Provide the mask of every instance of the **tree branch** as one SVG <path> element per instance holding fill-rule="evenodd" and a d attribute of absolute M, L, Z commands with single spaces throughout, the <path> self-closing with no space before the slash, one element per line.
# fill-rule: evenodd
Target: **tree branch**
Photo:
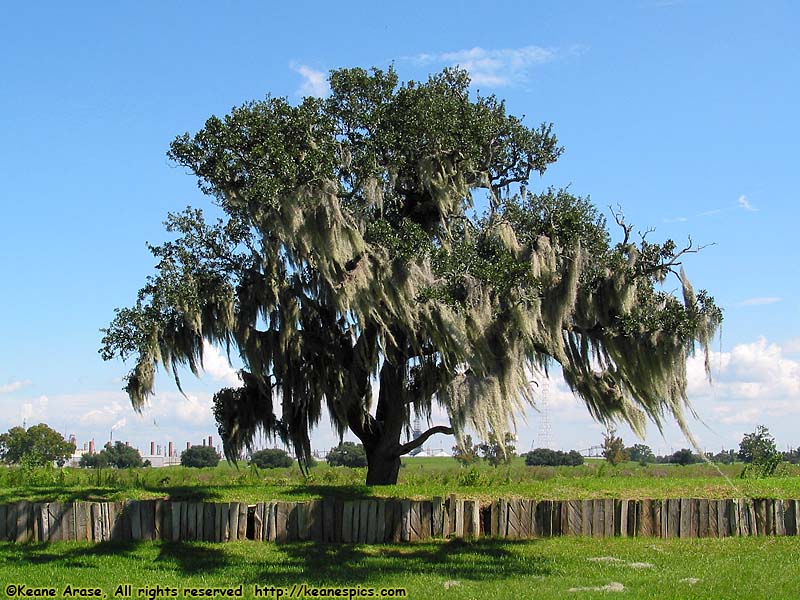
<path fill-rule="evenodd" d="M 431 436 L 439 433 L 451 435 L 455 432 L 452 427 L 444 426 L 434 426 L 423 433 L 416 439 L 412 440 L 405 444 L 400 446 L 397 454 L 401 456 L 408 453 L 424 444 Z"/>

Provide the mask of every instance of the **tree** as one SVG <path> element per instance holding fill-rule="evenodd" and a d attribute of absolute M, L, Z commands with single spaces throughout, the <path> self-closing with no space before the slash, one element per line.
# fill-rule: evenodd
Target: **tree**
<path fill-rule="evenodd" d="M 100 469 L 108 466 L 108 455 L 102 451 L 94 454 L 84 453 L 79 460 L 79 467 L 84 468 L 93 468 Z"/>
<path fill-rule="evenodd" d="M 166 227 L 176 239 L 150 248 L 158 262 L 157 271 L 140 291 L 134 307 L 118 310 L 103 339 L 102 358 L 135 358 L 125 388 L 135 409 L 141 409 L 151 394 L 159 365 L 177 378 L 183 365 L 196 374 L 202 367 L 204 343 L 217 343 L 236 351 L 243 364 L 241 387 L 221 389 L 214 397 L 215 415 L 228 459 L 236 458 L 261 432 L 289 443 L 303 466 L 311 455 L 310 432 L 326 411 L 342 436 L 348 428 L 364 445 L 368 459 L 367 484 L 396 483 L 401 458 L 438 433 L 461 436 L 469 425 L 485 440 L 491 430 L 502 436 L 514 429 L 514 414 L 535 398 L 530 374 L 558 362 L 571 389 L 584 400 L 591 414 L 605 424 L 623 420 L 641 435 L 648 417 L 660 427 L 669 415 L 686 430 L 686 360 L 698 343 L 705 351 L 723 315 L 706 292 L 695 293 L 679 264 L 698 247 L 630 239 L 633 228 L 618 211 L 613 216 L 620 228 L 620 241 L 613 244 L 603 215 L 587 200 L 562 189 L 528 190 L 532 174 L 542 174 L 562 153 L 550 124 L 529 129 L 494 96 L 471 95 L 467 72 L 449 68 L 425 81 L 400 84 L 394 70 L 332 70 L 329 98 L 306 98 L 296 107 L 280 97 L 245 103 L 223 118 L 211 117 L 198 134 L 178 136 L 167 156 L 196 175 L 202 191 L 211 196 L 224 218 L 208 223 L 199 208 L 168 215 Z M 400 441 L 416 417 L 429 419 L 434 403 L 446 409 L 450 423 L 432 426 L 415 440 Z M 659 287 L 672 272 L 683 288 L 682 302 Z"/>
<path fill-rule="evenodd" d="M 602 455 L 611 465 L 615 466 L 620 463 L 625 461 L 629 458 L 625 450 L 625 447 L 622 438 L 615 435 L 615 430 L 609 429 L 604 435 Z"/>
<path fill-rule="evenodd" d="M 633 446 L 629 447 L 624 450 L 630 460 L 635 461 L 643 465 L 656 462 L 656 458 L 650 447 L 644 444 L 634 444 Z"/>
<path fill-rule="evenodd" d="M 55 462 L 61 468 L 75 451 L 75 445 L 65 440 L 62 435 L 45 424 L 41 423 L 26 429 L 18 426 L 12 428 L 0 436 L 0 460 L 8 464 L 19 464 L 23 463 L 32 466 L 44 466 Z"/>
<path fill-rule="evenodd" d="M 365 450 L 362 444 L 356 444 L 353 442 L 341 442 L 338 446 L 331 449 L 326 458 L 329 465 L 334 466 L 343 466 L 356 468 L 369 466 Z"/>
<path fill-rule="evenodd" d="M 467 434 L 460 442 L 453 446 L 452 449 L 453 456 L 461 466 L 466 466 L 474 464 L 479 459 L 479 445 L 473 443 L 471 435 Z"/>
<path fill-rule="evenodd" d="M 684 466 L 700 462 L 701 459 L 697 456 L 689 449 L 684 448 L 677 451 L 670 457 L 669 462 L 675 464 Z"/>
<path fill-rule="evenodd" d="M 584 460 L 580 453 L 574 450 L 567 452 L 545 448 L 538 448 L 524 454 L 525 462 L 526 466 L 578 466 L 583 464 Z"/>
<path fill-rule="evenodd" d="M 744 463 L 751 463 L 765 456 L 769 456 L 777 452 L 776 444 L 767 427 L 763 425 L 758 425 L 755 431 L 744 435 L 740 443 L 739 448 L 738 456 Z"/>
<path fill-rule="evenodd" d="M 201 446 L 194 445 L 181 452 L 180 463 L 182 466 L 199 468 L 208 467 L 215 467 L 219 464 L 220 456 L 212 446 Z"/>
<path fill-rule="evenodd" d="M 107 465 L 120 469 L 142 467 L 143 463 L 142 458 L 139 452 L 136 448 L 129 446 L 120 441 L 116 441 L 113 445 L 109 442 L 99 454 L 104 455 Z"/>
<path fill-rule="evenodd" d="M 284 468 L 292 466 L 293 462 L 292 458 L 284 450 L 278 449 L 264 449 L 253 453 L 250 458 L 250 463 L 261 469 L 274 468 Z"/>
<path fill-rule="evenodd" d="M 492 431 L 489 435 L 488 441 L 479 444 L 479 450 L 483 458 L 493 466 L 496 467 L 502 464 L 510 464 L 512 458 L 516 456 L 515 449 L 515 436 L 507 431 L 502 442 L 502 443 Z"/>
<path fill-rule="evenodd" d="M 738 454 L 739 458 L 747 464 L 742 476 L 751 475 L 767 477 L 773 474 L 784 457 L 777 449 L 774 439 L 766 426 L 759 425 L 754 432 L 743 436 Z"/>

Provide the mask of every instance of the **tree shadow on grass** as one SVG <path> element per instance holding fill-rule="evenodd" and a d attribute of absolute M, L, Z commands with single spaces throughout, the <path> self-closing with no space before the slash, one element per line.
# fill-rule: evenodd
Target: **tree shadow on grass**
<path fill-rule="evenodd" d="M 87 546 L 73 547 L 63 544 L 56 546 L 46 543 L 22 544 L 9 544 L 0 549 L 0 557 L 4 563 L 13 566 L 29 568 L 34 572 L 36 567 L 57 563 L 60 567 L 75 568 L 92 568 L 98 566 L 97 558 L 108 556 L 130 558 L 134 560 L 152 560 L 158 567 L 168 571 L 173 570 L 180 575 L 191 575 L 199 573 L 212 573 L 230 566 L 231 556 L 226 553 L 223 545 L 214 545 L 174 542 L 165 542 L 157 543 L 137 541 L 108 541 Z M 152 551 L 157 549 L 157 555 L 153 558 Z"/>
<path fill-rule="evenodd" d="M 310 582 L 334 586 L 382 580 L 393 575 L 401 577 L 416 573 L 438 576 L 443 579 L 471 580 L 475 581 L 551 575 L 553 568 L 552 561 L 545 557 L 530 557 L 514 551 L 514 545 L 537 543 L 532 541 L 487 540 L 470 541 L 458 540 L 390 546 L 348 545 L 340 544 L 296 543 L 278 544 L 276 549 L 287 558 L 265 566 L 262 571 L 254 571 L 251 583 L 268 582 L 283 586 L 290 585 L 298 580 L 298 567 L 302 569 L 303 577 Z"/>

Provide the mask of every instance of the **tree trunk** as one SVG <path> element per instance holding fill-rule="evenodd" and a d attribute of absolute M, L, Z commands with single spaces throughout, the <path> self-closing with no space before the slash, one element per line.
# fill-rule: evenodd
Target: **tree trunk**
<path fill-rule="evenodd" d="M 372 452 L 367 451 L 368 466 L 366 482 L 367 485 L 393 485 L 397 483 L 401 461 L 400 457 L 384 454 L 376 450 Z"/>

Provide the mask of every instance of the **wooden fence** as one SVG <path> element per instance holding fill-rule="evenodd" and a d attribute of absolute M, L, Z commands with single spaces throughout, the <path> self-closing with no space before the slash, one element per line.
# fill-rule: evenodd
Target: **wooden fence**
<path fill-rule="evenodd" d="M 113 502 L 38 503 L 22 502 L 0 506 L 0 539 L 19 542 L 137 540 L 153 540 L 225 542 L 231 540 L 285 541 L 306 540 L 352 543 L 410 542 L 449 537 L 472 538 L 487 536 L 510 539 L 525 539 L 564 535 L 601 537 L 624 536 L 678 538 L 766 535 L 797 535 L 800 522 L 800 500 L 758 499 L 709 500 L 705 499 L 539 501 L 523 499 L 501 499 L 488 503 L 452 496 L 427 500 L 372 499 L 346 500 L 330 498 L 306 502 L 210 503 L 157 500 Z"/>

